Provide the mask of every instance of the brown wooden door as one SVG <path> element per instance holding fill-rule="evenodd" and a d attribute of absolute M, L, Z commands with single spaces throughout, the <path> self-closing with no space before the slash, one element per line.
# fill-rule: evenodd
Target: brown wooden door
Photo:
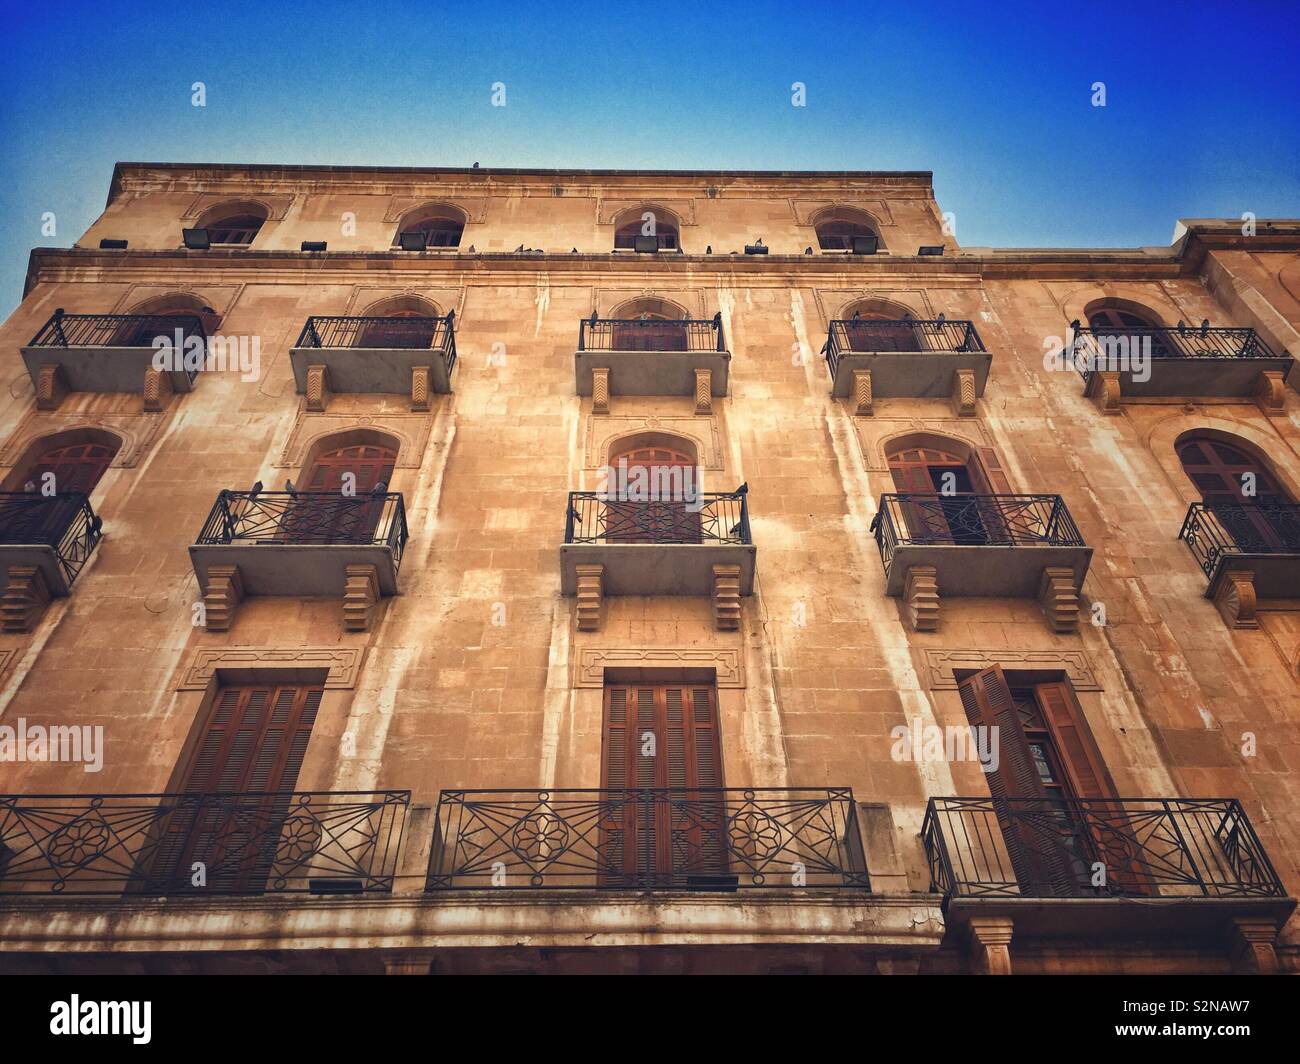
<path fill-rule="evenodd" d="M 700 543 L 702 523 L 699 511 L 690 509 L 684 494 L 685 488 L 697 493 L 694 464 L 686 453 L 663 447 L 644 447 L 627 451 L 614 457 L 611 464 L 616 476 L 622 478 L 626 468 L 627 498 L 613 499 L 605 503 L 606 540 L 610 542 L 646 543 Z M 642 486 L 651 486 L 652 492 L 648 499 Z"/>
<path fill-rule="evenodd" d="M 850 350 L 857 352 L 915 352 L 921 349 L 916 329 L 912 322 L 883 312 L 867 312 L 858 314 L 844 323 Z M 851 237 L 845 246 L 851 247 Z"/>
<path fill-rule="evenodd" d="M 362 330 L 356 346 L 363 348 L 381 348 L 424 349 L 432 346 L 438 322 L 429 319 L 429 316 L 415 310 L 399 310 L 382 316 L 382 320 L 366 325 Z M 386 319 L 425 319 L 418 321 L 395 321 Z"/>
<path fill-rule="evenodd" d="M 984 545 L 996 540 L 1001 526 L 995 511 L 990 506 L 982 506 L 972 496 L 977 493 L 989 493 L 978 470 L 954 454 L 931 448 L 908 448 L 889 455 L 889 466 L 896 490 L 900 493 L 922 495 L 928 498 L 902 502 L 902 508 L 910 537 L 917 542 L 958 545 Z"/>
<path fill-rule="evenodd" d="M 176 891 L 192 889 L 198 892 L 260 892 L 274 863 L 279 841 L 279 828 L 287 814 L 323 694 L 321 685 L 251 685 L 222 687 L 216 694 L 179 790 L 185 794 L 220 795 L 191 806 L 181 802 L 168 819 L 155 848 L 147 879 Z M 206 867 L 206 887 L 191 886 L 192 866 L 199 861 Z"/>
<path fill-rule="evenodd" d="M 658 352 L 687 351 L 689 342 L 687 325 L 669 318 L 665 315 L 646 313 L 631 321 L 615 324 L 612 329 L 612 350 Z"/>
<path fill-rule="evenodd" d="M 95 443 L 82 443 L 53 448 L 44 452 L 29 468 L 24 478 L 24 485 L 31 484 L 36 492 L 42 491 L 45 475 L 52 475 L 55 491 L 60 494 L 72 492 L 91 493 L 111 463 L 117 449 Z"/>
<path fill-rule="evenodd" d="M 1072 689 L 1062 681 L 1011 688 L 997 665 L 962 680 L 958 686 L 971 725 L 996 729 L 999 769 L 986 775 L 1008 853 L 1022 893 L 1032 896 L 1087 896 L 1092 894 L 1093 865 L 1104 864 L 1108 893 L 1147 894 L 1149 878 L 1142 873 L 1139 854 L 1119 804 L 1109 805 L 1104 800 L 1116 798 L 1116 791 Z M 1097 799 L 1082 807 L 1071 799 Z"/>
<path fill-rule="evenodd" d="M 611 884 L 683 885 L 690 875 L 715 875 L 726 871 L 725 811 L 720 790 L 723 784 L 715 690 L 711 686 L 679 684 L 606 685 L 601 788 L 606 793 L 601 842 L 602 883 Z"/>
<path fill-rule="evenodd" d="M 1292 512 L 1282 509 L 1293 501 L 1263 464 L 1241 450 L 1217 439 L 1197 436 L 1179 445 L 1178 454 L 1184 470 L 1201 495 L 1203 501 L 1238 548 L 1245 553 L 1300 548 Z"/>
<path fill-rule="evenodd" d="M 314 460 L 300 491 L 316 493 L 316 497 L 299 498 L 287 508 L 283 521 L 283 541 L 318 543 L 364 543 L 373 541 L 384 510 L 385 499 L 372 497 L 372 492 L 378 485 L 391 483 L 397 451 L 382 445 L 362 444 L 338 448 L 321 454 Z M 342 495 L 348 473 L 354 478 L 354 495 Z"/>

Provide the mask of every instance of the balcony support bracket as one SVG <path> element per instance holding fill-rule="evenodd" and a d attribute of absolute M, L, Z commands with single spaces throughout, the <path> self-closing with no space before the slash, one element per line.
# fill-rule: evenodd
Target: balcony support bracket
<path fill-rule="evenodd" d="M 61 366 L 54 364 L 41 365 L 37 375 L 36 394 L 37 410 L 52 411 L 58 408 L 69 391 L 66 377 Z"/>
<path fill-rule="evenodd" d="M 1280 972 L 1275 947 L 1278 930 L 1275 921 L 1237 917 L 1232 920 L 1229 949 L 1233 970 L 1240 974 L 1274 975 Z"/>
<path fill-rule="evenodd" d="M 412 368 L 411 391 L 411 410 L 417 412 L 425 412 L 430 409 L 432 390 L 432 368 L 428 366 L 417 366 Z"/>
<path fill-rule="evenodd" d="M 600 564 L 576 566 L 577 587 L 576 601 L 577 627 L 579 631 L 596 631 L 600 629 L 603 600 L 603 582 L 604 566 Z"/>
<path fill-rule="evenodd" d="M 910 625 L 914 631 L 935 631 L 939 628 L 940 598 L 936 566 L 911 566 L 907 571 L 904 590 L 904 600 Z"/>
<path fill-rule="evenodd" d="M 1267 415 L 1279 416 L 1285 414 L 1285 386 L 1282 372 L 1266 370 L 1259 374 L 1255 384 L 1254 396 L 1261 412 Z"/>
<path fill-rule="evenodd" d="M 871 370 L 853 370 L 853 409 L 856 416 L 871 416 L 873 412 L 873 395 Z"/>
<path fill-rule="evenodd" d="M 7 573 L 7 585 L 0 599 L 0 630 L 9 633 L 22 633 L 31 631 L 42 615 L 51 597 L 42 570 L 32 566 L 10 566 Z"/>
<path fill-rule="evenodd" d="M 204 599 L 205 628 L 212 632 L 224 632 L 229 630 L 244 593 L 241 575 L 237 566 L 214 565 L 208 568 Z"/>
<path fill-rule="evenodd" d="M 371 564 L 346 565 L 346 579 L 343 600 L 343 613 L 344 627 L 347 631 L 366 632 L 372 628 L 374 608 L 380 599 L 380 590 L 377 566 Z"/>
<path fill-rule="evenodd" d="M 145 369 L 142 392 L 144 412 L 160 412 L 165 409 L 173 390 L 170 371 L 161 370 L 151 365 Z"/>
<path fill-rule="evenodd" d="M 968 947 L 972 973 L 984 975 L 1011 975 L 1012 969 L 1009 948 L 1013 932 L 1013 921 L 1009 918 L 983 917 L 971 917 L 968 926 Z"/>
<path fill-rule="evenodd" d="M 1109 415 L 1116 415 L 1121 413 L 1121 385 L 1119 371 L 1098 371 L 1096 375 L 1096 381 L 1094 387 L 1094 393 L 1098 406 L 1102 413 Z"/>
<path fill-rule="evenodd" d="M 712 371 L 708 369 L 702 369 L 696 368 L 694 372 L 695 380 L 695 408 L 694 412 L 698 415 L 708 415 L 713 412 L 712 397 Z"/>
<path fill-rule="evenodd" d="M 610 371 L 608 367 L 593 367 L 592 372 L 592 411 L 596 414 L 609 414 L 610 393 L 609 380 Z"/>
<path fill-rule="evenodd" d="M 328 367 L 323 364 L 312 364 L 307 367 L 307 376 L 305 396 L 306 408 L 309 412 L 323 412 L 328 408 L 332 394 L 329 385 Z"/>
<path fill-rule="evenodd" d="M 954 371 L 951 398 L 952 408 L 955 414 L 960 417 L 974 417 L 976 413 L 976 387 L 975 370 L 967 368 L 960 368 Z"/>
<path fill-rule="evenodd" d="M 1259 628 L 1256 612 L 1257 603 L 1253 572 L 1241 570 L 1224 572 L 1214 599 L 1215 604 L 1224 620 L 1231 629 L 1252 630 Z"/>
<path fill-rule="evenodd" d="M 1070 634 L 1078 631 L 1080 605 L 1078 592 L 1075 586 L 1075 571 L 1069 567 L 1049 567 L 1043 568 L 1038 597 L 1051 629 L 1058 634 Z"/>
<path fill-rule="evenodd" d="M 734 631 L 740 629 L 740 584 L 741 568 L 737 565 L 714 565 L 712 569 L 713 577 L 712 605 L 716 629 L 723 631 Z"/>

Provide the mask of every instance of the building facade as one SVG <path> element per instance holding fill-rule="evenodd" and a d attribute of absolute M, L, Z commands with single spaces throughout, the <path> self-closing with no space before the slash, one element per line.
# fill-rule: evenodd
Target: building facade
<path fill-rule="evenodd" d="M 538 171 L 119 164 L 105 211 L 73 248 L 33 250 L 23 301 L 0 330 L 11 382 L 0 403 L 0 968 L 20 972 L 1200 973 L 1300 971 L 1300 672 L 1300 375 L 1300 222 L 1183 221 L 1170 248 L 1006 250 L 960 247 L 924 173 Z"/>

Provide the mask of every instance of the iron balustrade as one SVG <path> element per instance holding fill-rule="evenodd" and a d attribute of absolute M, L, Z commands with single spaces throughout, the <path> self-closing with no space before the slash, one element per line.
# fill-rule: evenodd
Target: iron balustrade
<path fill-rule="evenodd" d="M 934 891 L 952 897 L 1206 897 L 1285 897 L 1284 889 L 1240 803 L 1234 799 L 1115 798 L 1111 799 L 1042 798 L 1038 799 L 931 798 L 921 829 Z"/>
<path fill-rule="evenodd" d="M 454 309 L 445 316 L 404 317 L 400 316 L 309 316 L 295 345 L 300 348 L 337 349 L 429 349 L 441 352 L 445 362 L 447 373 L 451 373 L 456 361 L 455 330 L 454 325 L 455 313 Z"/>
<path fill-rule="evenodd" d="M 252 792 L 77 795 L 60 794 L 0 795 L 0 894 L 127 895 L 258 895 L 268 893 L 388 893 L 392 889 L 410 796 L 408 791 L 372 792 Z"/>
<path fill-rule="evenodd" d="M 1300 505 L 1273 503 L 1252 504 L 1235 502 L 1191 503 L 1179 534 L 1208 578 L 1212 578 L 1224 556 L 1239 554 L 1300 554 Z"/>
<path fill-rule="evenodd" d="M 871 889 L 851 789 L 602 789 L 441 791 L 427 883 L 428 891 L 475 889 L 540 890 L 550 889 L 743 891 L 753 889 Z"/>
<path fill-rule="evenodd" d="M 720 312 L 711 319 L 689 319 L 671 320 L 655 318 L 615 319 L 585 319 L 580 322 L 579 351 L 636 351 L 659 352 L 685 351 L 726 352 L 726 346 L 721 317 Z"/>
<path fill-rule="evenodd" d="M 752 543 L 745 492 L 695 493 L 675 491 L 652 492 L 649 501 L 631 500 L 616 492 L 569 492 L 565 544 L 651 543 L 670 544 L 714 544 L 747 545 Z"/>
<path fill-rule="evenodd" d="M 163 349 L 160 341 L 164 340 L 176 352 L 186 356 L 192 341 L 197 341 L 201 352 L 206 357 L 208 339 L 201 317 L 190 314 L 69 314 L 58 308 L 27 345 L 34 348 L 117 347 L 133 348 L 148 347 Z M 196 378 L 200 367 L 188 365 L 187 374 L 192 384 Z"/>
<path fill-rule="evenodd" d="M 367 545 L 386 546 L 393 552 L 395 569 L 399 565 L 408 537 L 403 495 L 395 492 L 372 492 L 346 496 L 340 492 L 239 492 L 222 489 L 195 543 L 202 545 L 226 545 L 238 543 L 277 545 Z"/>
<path fill-rule="evenodd" d="M 1085 546 L 1084 541 L 1060 495 L 1031 494 L 886 494 L 881 496 L 880 509 L 871 525 L 887 572 L 898 547 L 921 545 L 1008 546 Z"/>
<path fill-rule="evenodd" d="M 1176 328 L 1113 326 L 1090 328 L 1072 324 L 1073 338 L 1066 353 L 1085 380 L 1090 380 L 1094 373 L 1109 370 L 1129 370 L 1135 358 L 1206 359 L 1271 359 L 1277 357 L 1253 328 L 1189 327 L 1181 323 Z"/>
<path fill-rule="evenodd" d="M 0 492 L 0 544 L 27 546 L 36 545 L 52 547 L 68 585 L 72 584 L 101 538 L 102 521 L 94 512 L 85 493 L 69 492 L 48 496 L 35 491 L 27 492 Z"/>
<path fill-rule="evenodd" d="M 859 319 L 855 320 L 832 320 L 829 325 L 828 338 L 822 350 L 833 378 L 836 374 L 840 358 L 847 353 L 913 352 L 961 353 L 986 351 L 973 322 L 964 320 Z"/>

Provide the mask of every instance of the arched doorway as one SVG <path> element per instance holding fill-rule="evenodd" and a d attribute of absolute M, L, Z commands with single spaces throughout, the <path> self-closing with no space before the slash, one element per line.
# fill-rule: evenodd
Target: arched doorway
<path fill-rule="evenodd" d="M 175 328 L 180 328 L 187 337 L 197 331 L 192 327 L 196 318 L 204 336 L 213 336 L 221 324 L 221 314 L 197 297 L 177 294 L 148 300 L 134 307 L 109 340 L 109 346 L 152 346 L 157 335 L 165 335 L 170 339 Z M 165 319 L 177 319 L 174 327 Z"/>
<path fill-rule="evenodd" d="M 622 304 L 614 313 L 611 350 L 620 351 L 687 351 L 689 346 L 688 327 L 684 320 L 689 315 L 667 301 L 659 299 L 638 299 Z"/>
<path fill-rule="evenodd" d="M 610 465 L 615 481 L 605 508 L 605 539 L 614 542 L 662 543 L 699 543 L 701 539 L 701 519 L 699 510 L 691 505 L 699 496 L 695 456 L 683 445 L 667 440 L 634 442 L 611 453 Z"/>
<path fill-rule="evenodd" d="M 1300 546 L 1300 528 L 1291 498 L 1264 463 L 1241 448 L 1216 437 L 1194 434 L 1177 443 L 1177 452 L 1184 471 L 1200 493 L 1204 503 L 1241 552 L 1291 550 Z"/>
<path fill-rule="evenodd" d="M 396 448 L 376 443 L 360 443 L 321 451 L 313 457 L 301 489 L 313 492 L 342 492 L 346 484 L 350 483 L 358 494 L 372 492 L 380 483 L 387 485 L 391 480 L 397 455 Z"/>
<path fill-rule="evenodd" d="M 23 476 L 23 490 L 41 491 L 46 484 L 52 484 L 57 495 L 75 492 L 90 495 L 111 463 L 118 448 L 97 442 L 83 442 L 53 446 L 43 451 L 31 462 Z"/>
<path fill-rule="evenodd" d="M 998 501 L 1010 493 L 1009 484 L 990 448 L 979 449 L 984 461 L 977 458 L 974 449 L 940 439 L 900 440 L 886 452 L 895 489 L 902 497 L 898 504 L 911 541 L 937 544 L 978 545 L 1031 541 L 1040 534 L 1033 509 L 1005 509 Z"/>
<path fill-rule="evenodd" d="M 375 319 L 366 322 L 358 337 L 357 346 L 363 348 L 380 348 L 423 349 L 432 347 L 439 323 L 432 311 L 408 307 L 387 310 L 375 315 L 366 315 Z"/>
<path fill-rule="evenodd" d="M 903 313 L 885 308 L 854 306 L 843 321 L 848 350 L 874 352 L 905 352 L 922 350 L 914 322 Z"/>
<path fill-rule="evenodd" d="M 1131 350 L 1141 350 L 1140 343 L 1149 338 L 1152 357 L 1171 357 L 1177 353 L 1166 340 L 1163 328 L 1153 315 L 1146 314 L 1112 303 L 1104 303 L 1089 309 L 1087 316 L 1090 329 L 1095 336 L 1112 337 L 1128 337 Z"/>
<path fill-rule="evenodd" d="M 312 458 L 297 491 L 311 494 L 300 495 L 287 506 L 283 521 L 285 536 L 294 542 L 325 543 L 361 543 L 374 541 L 387 504 L 385 494 L 392 477 L 397 453 L 395 448 L 379 443 L 354 443 L 319 451 Z"/>

